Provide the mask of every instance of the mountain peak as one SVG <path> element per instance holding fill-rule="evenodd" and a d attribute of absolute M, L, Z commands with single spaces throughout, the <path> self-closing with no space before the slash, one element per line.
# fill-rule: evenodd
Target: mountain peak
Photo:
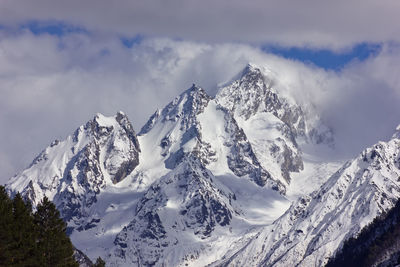
<path fill-rule="evenodd" d="M 192 98 L 194 97 L 201 96 L 203 98 L 211 98 L 205 91 L 202 87 L 199 86 L 194 83 L 193 83 L 191 87 L 184 91 L 179 97 L 183 97 L 184 95 L 188 95 Z"/>
<path fill-rule="evenodd" d="M 259 68 L 254 65 L 249 63 L 244 69 L 237 79 L 228 85 L 219 89 L 216 98 L 219 103 L 235 114 L 236 117 L 243 117 L 246 119 L 258 112 L 265 110 L 265 102 L 267 102 L 270 94 L 267 92 L 271 91 L 271 82 L 267 81 Z"/>
<path fill-rule="evenodd" d="M 242 72 L 242 76 L 244 76 L 249 73 L 253 73 L 256 72 L 261 74 L 261 70 L 260 67 L 253 63 L 249 62 L 245 67 Z"/>
<path fill-rule="evenodd" d="M 96 113 L 96 114 L 92 120 L 89 122 L 94 122 L 98 124 L 99 126 L 106 127 L 114 126 L 116 123 L 124 119 L 127 119 L 127 115 L 122 111 L 118 111 L 114 116 L 106 116 L 101 113 Z"/>
<path fill-rule="evenodd" d="M 93 118 L 93 122 L 96 122 L 100 125 L 98 126 L 103 126 L 107 127 L 108 126 L 112 126 L 115 122 L 114 117 L 110 117 L 106 116 L 101 113 L 96 113 L 95 117 Z"/>
<path fill-rule="evenodd" d="M 164 122 L 169 121 L 175 122 L 180 120 L 182 129 L 186 129 L 190 127 L 195 121 L 196 115 L 200 114 L 208 104 L 211 98 L 205 91 L 205 90 L 198 86 L 194 84 L 178 96 L 165 107 L 161 111 L 157 110 L 150 118 L 140 131 L 139 135 L 143 135 L 150 131 L 153 127 L 158 121 Z"/>
<path fill-rule="evenodd" d="M 122 111 L 121 110 L 117 112 L 117 117 L 118 115 L 125 116 L 127 115 Z"/>
<path fill-rule="evenodd" d="M 204 90 L 202 88 L 198 86 L 194 83 L 193 83 L 191 87 L 185 91 L 191 91 Z"/>
<path fill-rule="evenodd" d="M 103 136 L 108 136 L 113 130 L 114 129 L 118 127 L 118 123 L 115 118 L 116 117 L 110 116 L 105 116 L 101 113 L 97 113 L 96 115 L 83 126 L 79 127 L 76 131 L 74 135 L 74 140 L 78 140 L 80 134 L 85 133 L 85 135 L 89 137 L 92 136 L 96 139 L 100 139 Z"/>
<path fill-rule="evenodd" d="M 86 216 L 87 210 L 91 205 L 97 201 L 97 196 L 106 186 L 118 183 L 130 174 L 139 163 L 139 155 L 140 149 L 136 134 L 126 115 L 119 111 L 115 116 L 107 117 L 99 112 L 83 126 L 79 127 L 72 136 L 68 136 L 64 141 L 55 141 L 43 151 L 39 155 L 27 169 L 13 178 L 7 186 L 10 192 L 20 192 L 28 197 L 35 207 L 45 195 L 54 202 L 66 221 L 74 220 L 72 225 L 81 225 L 80 219 Z"/>

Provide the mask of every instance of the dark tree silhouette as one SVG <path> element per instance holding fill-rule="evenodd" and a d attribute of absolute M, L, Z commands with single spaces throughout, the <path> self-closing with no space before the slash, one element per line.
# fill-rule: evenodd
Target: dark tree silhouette
<path fill-rule="evenodd" d="M 32 209 L 30 203 L 24 201 L 18 192 L 12 201 L 13 207 L 13 222 L 11 226 L 11 232 L 12 238 L 11 242 L 9 246 L 10 260 L 10 266 L 37 266 L 35 260 L 36 250 L 36 235 L 35 226 L 33 222 Z"/>
<path fill-rule="evenodd" d="M 392 255 L 396 258 L 399 253 L 398 249 L 400 237 L 400 199 L 392 209 L 373 220 L 373 222 L 363 229 L 356 238 L 350 238 L 344 242 L 342 249 L 337 252 L 335 256 L 330 259 L 326 266 L 329 267 L 334 267 L 371 266 L 384 258 L 383 255 L 388 251 L 398 251 Z M 395 264 L 400 264 L 400 259 L 395 258 L 393 262 Z"/>
<path fill-rule="evenodd" d="M 78 266 L 78 265 L 73 256 L 73 247 L 69 238 L 66 233 L 66 223 L 60 218 L 60 214 L 53 203 L 49 201 L 46 196 L 37 207 L 37 211 L 34 215 L 34 221 L 38 233 L 37 244 L 38 258 L 41 266 L 46 266 L 50 267 L 57 266 Z"/>
<path fill-rule="evenodd" d="M 37 207 L 37 211 L 33 214 L 30 202 L 25 202 L 18 192 L 12 200 L 7 193 L 4 186 L 0 186 L 0 267 L 4 266 L 43 267 L 79 267 L 78 261 L 74 258 L 74 249 L 70 240 L 66 233 L 66 223 L 60 218 L 60 214 L 53 203 L 45 196 L 42 201 Z M 100 267 L 105 266 L 105 262 L 99 257 L 93 266 Z M 89 259 L 88 260 L 89 264 L 92 265 Z"/>
<path fill-rule="evenodd" d="M 12 202 L 3 186 L 0 186 L 0 266 L 6 266 L 12 263 L 8 260 L 12 258 L 11 257 L 10 245 L 12 244 L 13 240 L 12 232 L 13 216 L 13 206 Z"/>

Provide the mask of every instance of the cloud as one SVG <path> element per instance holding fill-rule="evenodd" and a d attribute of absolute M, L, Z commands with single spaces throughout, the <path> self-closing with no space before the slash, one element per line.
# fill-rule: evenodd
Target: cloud
<path fill-rule="evenodd" d="M 193 82 L 216 79 L 219 75 L 212 72 L 215 68 L 210 68 L 207 75 L 195 61 L 205 50 L 212 49 L 209 45 L 186 42 L 177 42 L 165 39 L 148 40 L 130 49 L 123 46 L 119 41 L 98 40 L 84 34 L 73 34 L 61 37 L 46 35 L 37 36 L 27 31 L 21 34 L 8 36 L 4 35 L 0 42 L 0 116 L 0 157 L 2 161 L 1 179 L 2 183 L 17 171 L 27 166 L 37 153 L 56 138 L 62 139 L 98 112 L 113 116 L 119 109 L 127 112 L 137 130 L 141 127 L 155 109 L 163 106 L 183 90 L 190 87 Z"/>
<path fill-rule="evenodd" d="M 279 89 L 294 94 L 301 103 L 313 102 L 324 120 L 334 129 L 338 139 L 338 149 L 354 156 L 366 146 L 389 137 L 400 120 L 400 87 L 397 72 L 399 68 L 399 48 L 393 45 L 383 47 L 382 51 L 364 62 L 353 62 L 340 72 L 326 71 L 313 66 L 267 54 L 252 46 L 228 43 L 224 44 L 209 44 L 196 42 L 146 38 L 128 49 L 117 39 L 82 33 L 73 33 L 62 36 L 54 36 L 45 34 L 35 35 L 26 30 L 17 34 L 1 33 L 0 44 L 0 165 L 0 183 L 4 183 L 8 178 L 28 165 L 37 153 L 55 139 L 63 139 L 99 111 L 110 116 L 123 109 L 128 115 L 137 131 L 157 108 L 162 107 L 193 83 L 198 84 L 214 95 L 218 84 L 229 80 L 241 70 L 249 61 L 270 68 L 274 73 Z"/>
<path fill-rule="evenodd" d="M 343 150 L 353 153 L 375 143 L 379 140 L 388 140 L 392 135 L 396 126 L 400 124 L 400 83 L 400 79 L 398 73 L 400 58 L 400 47 L 388 45 L 384 47 L 378 55 L 364 62 L 355 61 L 344 69 L 337 79 L 333 79 L 330 97 L 319 103 L 326 106 L 323 115 L 331 125 L 335 128 Z"/>
<path fill-rule="evenodd" d="M 0 12 L 0 24 L 13 27 L 32 21 L 48 22 L 58 21 L 87 29 L 91 32 L 100 32 L 106 35 L 117 35 L 131 37 L 140 34 L 150 37 L 180 38 L 187 40 L 206 42 L 220 42 L 270 43 L 285 46 L 293 46 L 336 49 L 337 50 L 350 48 L 355 44 L 368 42 L 373 43 L 381 43 L 391 41 L 400 41 L 399 15 L 400 2 L 396 0 L 366 0 L 361 3 L 355 0 L 320 1 L 316 0 L 294 1 L 288 0 L 274 1 L 256 0 L 252 1 L 232 0 L 205 0 L 201 1 L 189 0 L 158 0 L 138 1 L 122 0 L 117 3 L 105 0 L 95 0 L 81 1 L 75 0 L 65 1 L 43 0 L 32 1 L 28 0 L 3 0 Z"/>

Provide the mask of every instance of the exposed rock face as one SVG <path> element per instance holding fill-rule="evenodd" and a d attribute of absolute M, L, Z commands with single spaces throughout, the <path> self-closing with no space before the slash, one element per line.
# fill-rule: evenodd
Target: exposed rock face
<path fill-rule="evenodd" d="M 249 175 L 258 185 L 263 186 L 273 179 L 269 172 L 264 169 L 260 164 L 258 160 L 253 151 L 252 147 L 247 138 L 242 128 L 240 128 L 231 114 L 225 110 L 221 108 L 225 113 L 225 130 L 230 138 L 226 139 L 224 145 L 230 149 L 230 153 L 228 155 L 227 160 L 229 168 L 238 176 L 240 177 L 245 175 Z M 275 182 L 273 189 L 281 192 L 285 192 L 285 187 L 279 182 Z"/>
<path fill-rule="evenodd" d="M 235 211 L 231 204 L 235 199 L 235 195 L 229 191 L 223 191 L 214 183 L 212 173 L 206 169 L 196 157 L 188 156 L 174 170 L 151 186 L 140 200 L 135 213 L 135 219 L 118 234 L 114 242 L 115 247 L 110 256 L 112 266 L 129 265 L 147 266 L 156 264 L 171 251 L 180 247 L 185 244 L 187 238 L 194 238 L 205 239 L 210 237 L 217 226 L 224 227 L 229 225 Z"/>
<path fill-rule="evenodd" d="M 74 249 L 74 253 L 73 255 L 75 259 L 78 263 L 80 267 L 91 267 L 93 266 L 93 262 L 81 251 L 75 248 Z"/>
<path fill-rule="evenodd" d="M 171 122 L 175 122 L 179 121 L 180 129 L 181 131 L 185 131 L 194 125 L 196 125 L 196 116 L 202 112 L 207 105 L 211 98 L 203 89 L 193 84 L 192 87 L 187 90 L 183 93 L 177 97 L 171 102 L 161 111 L 156 111 L 151 117 L 145 125 L 140 132 L 140 135 L 146 134 L 153 128 L 156 123 L 161 121 L 162 123 Z"/>
<path fill-rule="evenodd" d="M 258 113 L 265 112 L 272 114 L 283 122 L 290 130 L 285 132 L 292 141 L 298 136 L 302 136 L 306 134 L 306 130 L 305 117 L 301 107 L 281 96 L 280 97 L 273 87 L 273 81 L 263 75 L 260 69 L 250 64 L 244 69 L 244 70 L 240 78 L 224 88 L 221 88 L 216 98 L 220 104 L 235 114 L 236 118 L 243 118 L 247 120 Z"/>
<path fill-rule="evenodd" d="M 252 65 L 248 65 L 242 74 L 240 78 L 229 85 L 220 89 L 215 100 L 230 111 L 239 122 L 240 127 L 251 132 L 251 121 L 258 116 L 268 116 L 269 113 L 276 118 L 276 122 L 272 127 L 279 133 L 273 138 L 269 138 L 268 142 L 263 141 L 265 148 L 256 152 L 262 154 L 275 164 L 280 169 L 280 173 L 274 173 L 275 178 L 287 185 L 290 181 L 290 172 L 300 172 L 303 168 L 303 161 L 296 140 L 297 136 L 306 137 L 306 132 L 305 117 L 301 108 L 295 104 L 290 104 L 288 100 L 278 95 L 273 86 L 273 81 L 264 76 L 259 68 Z M 259 138 L 250 138 L 250 142 L 256 144 Z"/>
<path fill-rule="evenodd" d="M 197 116 L 206 108 L 211 99 L 202 88 L 194 85 L 171 102 L 161 111 L 154 114 L 140 132 L 143 135 L 151 131 L 156 126 L 164 129 L 166 134 L 159 140 L 155 140 L 162 149 L 161 155 L 166 158 L 165 163 L 166 168 L 173 169 L 182 162 L 183 159 L 189 154 L 196 154 L 203 163 L 214 161 L 214 153 L 210 145 L 202 140 Z M 185 150 L 184 146 L 191 146 Z"/>
<path fill-rule="evenodd" d="M 228 85 L 220 89 L 216 97 L 216 101 L 230 112 L 247 135 L 252 146 L 256 148 L 254 152 L 261 162 L 269 164 L 262 165 L 265 169 L 270 170 L 270 175 L 286 186 L 290 183 L 291 177 L 290 173 L 303 171 L 304 166 L 303 164 L 302 153 L 297 143 L 298 138 L 318 144 L 323 143 L 330 144 L 334 143 L 331 131 L 325 126 L 317 120 L 317 123 L 307 122 L 307 116 L 301 107 L 293 100 L 279 94 L 274 87 L 274 80 L 266 75 L 256 66 L 249 64 L 243 71 L 239 78 Z"/>
<path fill-rule="evenodd" d="M 66 221 L 71 221 L 70 226 L 74 225 L 79 231 L 88 227 L 99 218 L 92 218 L 88 213 L 89 208 L 97 201 L 97 195 L 110 183 L 117 183 L 125 178 L 139 163 L 139 156 L 140 148 L 134 129 L 125 114 L 120 112 L 114 117 L 105 117 L 99 113 L 92 120 L 77 129 L 74 134 L 63 141 L 55 141 L 39 155 L 25 171 L 13 178 L 8 185 L 9 191 L 13 193 L 19 191 L 36 206 L 45 195 L 54 202 Z"/>
<path fill-rule="evenodd" d="M 200 87 L 194 85 L 169 103 L 164 109 L 153 114 L 140 133 L 143 135 L 151 133 L 154 128 L 158 129 L 162 128 L 162 138 L 158 137 L 161 140 L 155 140 L 162 149 L 161 155 L 165 158 L 165 167 L 172 170 L 181 163 L 183 159 L 189 155 L 194 155 L 206 166 L 220 159 L 226 161 L 231 171 L 236 175 L 240 177 L 247 176 L 260 186 L 268 185 L 281 192 L 285 192 L 285 188 L 283 184 L 272 177 L 266 169 L 261 166 L 253 151 L 252 147 L 243 130 L 239 126 L 231 113 L 223 107 L 219 105 Z M 215 109 L 209 112 L 220 113 L 223 117 L 219 120 L 213 121 L 214 124 L 221 124 L 224 130 L 222 144 L 230 151 L 225 155 L 217 155 L 216 150 L 220 148 L 210 144 L 215 140 L 205 140 L 204 135 L 209 134 L 202 128 L 200 116 L 207 109 Z"/>
<path fill-rule="evenodd" d="M 187 243 L 186 239 L 203 240 L 212 239 L 216 228 L 225 228 L 229 227 L 233 218 L 241 218 L 241 210 L 235 208 L 236 197 L 234 193 L 221 184 L 215 182 L 215 177 L 208 167 L 212 169 L 213 164 L 223 164 L 231 175 L 251 180 L 257 186 L 272 188 L 281 193 L 286 192 L 283 184 L 273 179 L 267 170 L 261 166 L 244 131 L 238 125 L 231 112 L 219 105 L 205 93 L 203 89 L 196 86 L 192 86 L 166 106 L 163 110 L 155 112 L 140 133 L 144 139 L 151 137 L 151 142 L 158 144 L 153 153 L 160 152 L 161 161 L 168 170 L 167 174 L 154 182 L 139 201 L 135 213 L 134 218 L 117 236 L 114 242 L 115 247 L 109 256 L 109 261 L 116 266 L 133 264 L 138 265 L 157 265 L 168 264 L 171 253 L 176 256 L 175 262 L 186 262 L 197 259 L 204 249 L 199 243 L 195 242 L 184 249 L 182 253 L 174 252 L 182 248 Z"/>
<path fill-rule="evenodd" d="M 239 249 L 237 254 L 227 255 L 228 260 L 216 263 L 216 265 L 224 265 L 228 263 L 237 266 L 244 264 L 249 264 L 253 266 L 323 266 L 334 253 L 342 245 L 344 240 L 357 234 L 362 228 L 371 223 L 373 219 L 394 206 L 400 196 L 400 140 L 395 136 L 388 143 L 380 142 L 372 147 L 365 150 L 355 159 L 347 163 L 324 184 L 321 189 L 315 192 L 310 196 L 306 196 L 295 202 L 289 210 L 271 226 L 266 228 L 244 248 Z"/>
<path fill-rule="evenodd" d="M 154 125 L 158 120 L 161 114 L 161 112 L 158 108 L 151 116 L 144 126 L 143 126 L 138 135 L 143 135 L 149 132 L 154 126 Z"/>

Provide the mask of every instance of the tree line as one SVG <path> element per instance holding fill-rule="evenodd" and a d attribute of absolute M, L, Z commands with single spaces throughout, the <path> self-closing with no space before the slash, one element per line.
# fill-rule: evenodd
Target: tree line
<path fill-rule="evenodd" d="M 33 266 L 54 267 L 58 266 L 67 267 L 75 267 L 80 266 L 74 257 L 74 248 L 66 232 L 67 225 L 61 218 L 59 212 L 51 201 L 45 196 L 37 208 L 36 212 L 32 212 L 32 206 L 29 201 L 25 201 L 18 192 L 14 198 L 10 198 L 5 189 L 4 186 L 0 186 L 0 266 Z M 104 261 L 99 257 L 93 266 L 99 267 L 105 265 Z"/>
<path fill-rule="evenodd" d="M 400 263 L 400 257 L 398 258 L 400 234 L 400 200 L 398 200 L 395 206 L 387 212 L 377 217 L 356 236 L 358 237 L 352 237 L 345 241 L 342 248 L 337 252 L 335 256 L 330 259 L 326 266 L 326 267 L 367 266 L 371 266 L 375 265 L 383 259 L 385 254 L 388 253 L 392 254 L 394 258 L 391 259 L 390 266 L 398 266 Z M 397 251 L 397 253 L 392 252 Z"/>

